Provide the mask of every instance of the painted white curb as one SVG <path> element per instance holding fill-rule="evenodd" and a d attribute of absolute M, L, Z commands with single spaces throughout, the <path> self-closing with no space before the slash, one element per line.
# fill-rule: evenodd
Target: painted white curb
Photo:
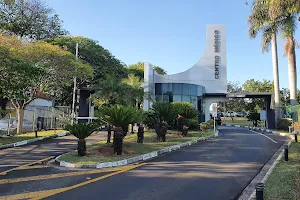
<path fill-rule="evenodd" d="M 64 132 L 62 133 L 53 135 L 53 136 L 40 137 L 31 139 L 18 142 L 4 145 L 0 146 L 0 150 L 10 148 L 22 146 L 38 141 L 45 140 L 43 139 L 53 138 L 62 137 L 68 135 L 68 132 Z"/>
<path fill-rule="evenodd" d="M 189 146 L 196 143 L 200 141 L 203 141 L 209 139 L 209 138 L 218 137 L 218 131 L 215 132 L 215 133 L 209 136 L 205 137 L 201 137 L 197 140 L 189 141 L 178 145 L 174 145 L 160 150 L 141 155 L 127 159 L 121 160 L 122 161 L 110 162 L 100 163 L 88 165 L 75 164 L 66 162 L 64 161 L 60 161 L 60 159 L 61 155 L 55 158 L 55 162 L 59 164 L 60 166 L 68 168 L 96 168 L 98 169 L 115 167 L 122 166 L 134 163 L 139 161 L 143 161 L 151 159 L 159 156 L 160 155 L 170 152 L 175 151 L 186 146 Z"/>

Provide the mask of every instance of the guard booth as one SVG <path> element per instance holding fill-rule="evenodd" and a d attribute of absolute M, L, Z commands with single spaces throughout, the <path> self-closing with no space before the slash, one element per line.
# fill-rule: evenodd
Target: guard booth
<path fill-rule="evenodd" d="M 84 123 L 91 122 L 91 121 L 94 117 L 94 107 L 90 98 L 93 93 L 94 95 L 95 91 L 95 90 L 88 88 L 82 88 L 77 90 L 77 100 L 79 107 L 78 105 L 77 111 L 77 115 L 78 123 Z"/>
<path fill-rule="evenodd" d="M 247 99 L 245 98 L 254 99 L 259 99 L 257 98 L 263 99 L 265 100 L 266 120 L 266 128 L 271 129 L 275 129 L 276 127 L 275 119 L 274 100 L 273 93 L 230 93 L 225 96 L 228 98 L 242 98 Z"/>

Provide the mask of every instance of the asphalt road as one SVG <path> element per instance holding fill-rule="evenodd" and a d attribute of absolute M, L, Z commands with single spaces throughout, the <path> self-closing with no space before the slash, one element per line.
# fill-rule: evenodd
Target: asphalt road
<path fill-rule="evenodd" d="M 220 127 L 220 138 L 201 142 L 196 144 L 165 155 L 149 161 L 144 165 L 128 171 L 125 170 L 118 173 L 102 171 L 84 171 L 79 174 L 68 175 L 65 171 L 53 168 L 32 169 L 16 171 L 1 179 L 0 176 L 0 200 L 5 199 L 10 195 L 15 195 L 13 199 L 20 199 L 24 198 L 24 194 L 29 194 L 32 199 L 36 192 L 40 192 L 38 198 L 48 196 L 46 199 L 64 200 L 62 199 L 95 199 L 118 200 L 177 200 L 181 199 L 228 200 L 237 198 L 242 191 L 277 150 L 285 141 L 284 137 L 268 134 L 264 134 L 270 138 L 254 133 L 242 128 Z M 55 174 L 55 177 L 46 178 L 50 174 Z M 23 177 L 23 179 L 15 179 L 19 177 Z M 58 177 L 60 173 L 62 177 Z M 33 176 L 33 180 L 29 180 Z M 6 183 L 2 181 L 9 181 Z"/>
<path fill-rule="evenodd" d="M 78 139 L 71 135 L 69 136 L 61 137 L 53 139 L 38 141 L 34 143 L 19 147 L 5 149 L 0 151 L 0 172 L 16 167 L 52 156 L 57 156 L 62 154 L 77 149 L 77 143 Z M 87 138 L 87 144 L 91 144 L 97 142 L 106 138 L 107 132 L 99 132 L 93 134 Z"/>

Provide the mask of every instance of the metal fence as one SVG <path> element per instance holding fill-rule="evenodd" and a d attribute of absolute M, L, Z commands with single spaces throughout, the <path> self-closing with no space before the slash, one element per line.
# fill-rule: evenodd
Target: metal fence
<path fill-rule="evenodd" d="M 65 125 L 71 123 L 71 109 L 68 107 L 27 107 L 24 110 L 23 133 L 28 132 L 32 132 L 36 130 L 41 131 L 41 130 L 64 129 Z M 7 134 L 8 135 L 15 134 L 16 132 L 18 122 L 17 113 L 15 109 L 8 109 L 6 116 L 0 120 L 0 134 L 3 135 Z"/>

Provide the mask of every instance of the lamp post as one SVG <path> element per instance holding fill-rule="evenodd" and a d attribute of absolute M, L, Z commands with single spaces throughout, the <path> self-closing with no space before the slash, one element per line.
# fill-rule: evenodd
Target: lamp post
<path fill-rule="evenodd" d="M 73 92 L 72 107 L 72 111 L 71 116 L 72 114 L 71 125 L 75 124 L 74 123 L 75 113 L 75 105 L 76 93 L 77 85 L 77 81 L 76 74 L 73 79 L 73 84 L 74 84 L 73 88 Z M 78 43 L 76 43 L 76 63 L 78 60 Z M 76 72 L 76 67 L 75 70 Z"/>

